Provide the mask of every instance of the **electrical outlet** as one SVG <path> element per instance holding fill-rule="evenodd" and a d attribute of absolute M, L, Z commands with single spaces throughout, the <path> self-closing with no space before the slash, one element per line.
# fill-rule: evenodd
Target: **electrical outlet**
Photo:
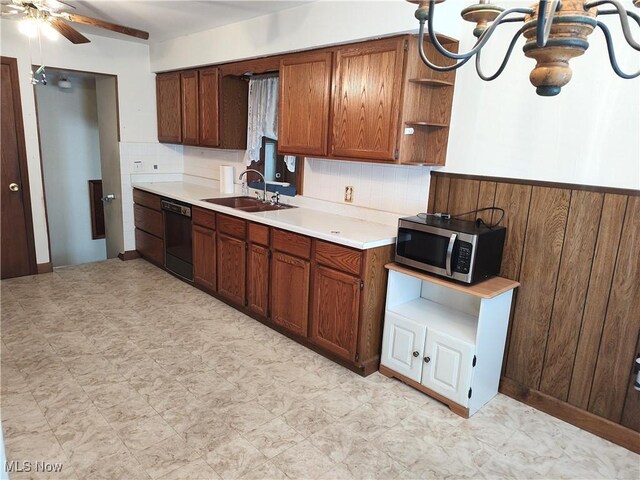
<path fill-rule="evenodd" d="M 351 203 L 353 202 L 353 186 L 345 186 L 344 202 Z"/>

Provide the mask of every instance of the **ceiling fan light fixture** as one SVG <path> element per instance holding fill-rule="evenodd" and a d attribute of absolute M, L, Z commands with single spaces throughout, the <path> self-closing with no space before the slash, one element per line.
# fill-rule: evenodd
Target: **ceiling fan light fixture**
<path fill-rule="evenodd" d="M 41 25 L 40 30 L 45 36 L 48 39 L 52 41 L 56 41 L 59 39 L 60 35 L 58 31 L 54 29 L 54 27 L 48 21 L 44 21 Z"/>
<path fill-rule="evenodd" d="M 19 21 L 18 26 L 19 31 L 23 34 L 30 38 L 35 38 L 38 33 L 38 26 L 35 19 L 27 17 Z"/>

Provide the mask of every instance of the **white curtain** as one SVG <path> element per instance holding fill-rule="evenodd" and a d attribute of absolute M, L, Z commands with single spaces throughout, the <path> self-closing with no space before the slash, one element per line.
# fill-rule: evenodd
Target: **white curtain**
<path fill-rule="evenodd" d="M 253 161 L 259 161 L 262 137 L 266 136 L 270 138 L 277 139 L 278 122 L 278 77 L 262 78 L 250 79 L 249 86 L 249 97 L 248 116 L 247 149 L 246 164 L 248 165 Z"/>

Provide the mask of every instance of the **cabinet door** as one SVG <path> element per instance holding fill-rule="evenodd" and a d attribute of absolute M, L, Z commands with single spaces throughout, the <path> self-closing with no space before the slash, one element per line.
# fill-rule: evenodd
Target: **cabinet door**
<path fill-rule="evenodd" d="M 310 262 L 279 252 L 274 252 L 272 259 L 271 269 L 272 273 L 271 278 L 272 290 L 271 297 L 272 319 L 275 323 L 301 336 L 307 336 L 308 318 L 308 305 L 310 270 Z"/>
<path fill-rule="evenodd" d="M 280 81 L 278 132 L 278 153 L 327 155 L 331 76 L 331 52 L 324 53 L 308 53 L 287 57 L 281 61 L 279 73 Z"/>
<path fill-rule="evenodd" d="M 217 251 L 217 281 L 218 293 L 224 296 L 233 302 L 239 305 L 245 305 L 245 284 L 246 262 L 246 242 L 218 232 Z"/>
<path fill-rule="evenodd" d="M 199 120 L 198 89 L 198 72 L 194 70 L 181 73 L 182 111 L 182 143 L 186 145 L 198 145 L 199 139 L 199 130 L 198 126 Z"/>
<path fill-rule="evenodd" d="M 422 367 L 426 334 L 426 325 L 387 311 L 385 317 L 381 358 L 381 364 L 398 373 L 416 382 L 420 382 L 422 373 Z"/>
<path fill-rule="evenodd" d="M 269 283 L 269 249 L 251 242 L 248 247 L 247 262 L 247 300 L 249 309 L 264 317 L 268 317 Z"/>
<path fill-rule="evenodd" d="M 214 67 L 199 70 L 199 142 L 200 146 L 215 147 L 219 146 L 219 112 L 218 103 L 219 99 L 218 78 L 218 68 Z"/>
<path fill-rule="evenodd" d="M 164 243 L 162 239 L 136 228 L 135 231 L 135 237 L 136 249 L 142 257 L 150 260 L 159 265 L 164 265 Z"/>
<path fill-rule="evenodd" d="M 193 259 L 194 282 L 199 285 L 212 291 L 216 291 L 216 235 L 214 230 L 195 225 L 192 229 Z"/>
<path fill-rule="evenodd" d="M 468 395 L 471 382 L 472 366 L 474 351 L 474 346 L 436 330 L 428 329 L 424 353 L 424 364 L 421 383 L 428 388 L 463 406 L 468 406 Z"/>
<path fill-rule="evenodd" d="M 342 358 L 353 361 L 355 358 L 357 342 L 357 330 L 359 317 L 360 295 L 360 278 L 327 268 L 319 266 L 314 269 L 313 280 L 313 293 L 310 338 L 316 344 L 329 350 Z"/>
<path fill-rule="evenodd" d="M 180 74 L 176 72 L 170 73 L 157 74 L 156 80 L 158 141 L 169 143 L 182 143 L 181 124 L 181 99 Z"/>
<path fill-rule="evenodd" d="M 390 39 L 366 43 L 352 47 L 337 49 L 334 71 L 334 85 L 331 148 L 330 153 L 335 156 L 363 159 L 394 161 L 399 127 L 399 110 L 402 87 L 404 52 L 404 39 Z"/>

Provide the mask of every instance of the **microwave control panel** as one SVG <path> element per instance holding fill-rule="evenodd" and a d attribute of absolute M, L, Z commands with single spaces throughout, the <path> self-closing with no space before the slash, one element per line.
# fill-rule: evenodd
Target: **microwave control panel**
<path fill-rule="evenodd" d="M 458 254 L 455 271 L 460 273 L 467 274 L 469 273 L 470 269 L 472 249 L 472 244 L 464 241 L 459 241 Z"/>

